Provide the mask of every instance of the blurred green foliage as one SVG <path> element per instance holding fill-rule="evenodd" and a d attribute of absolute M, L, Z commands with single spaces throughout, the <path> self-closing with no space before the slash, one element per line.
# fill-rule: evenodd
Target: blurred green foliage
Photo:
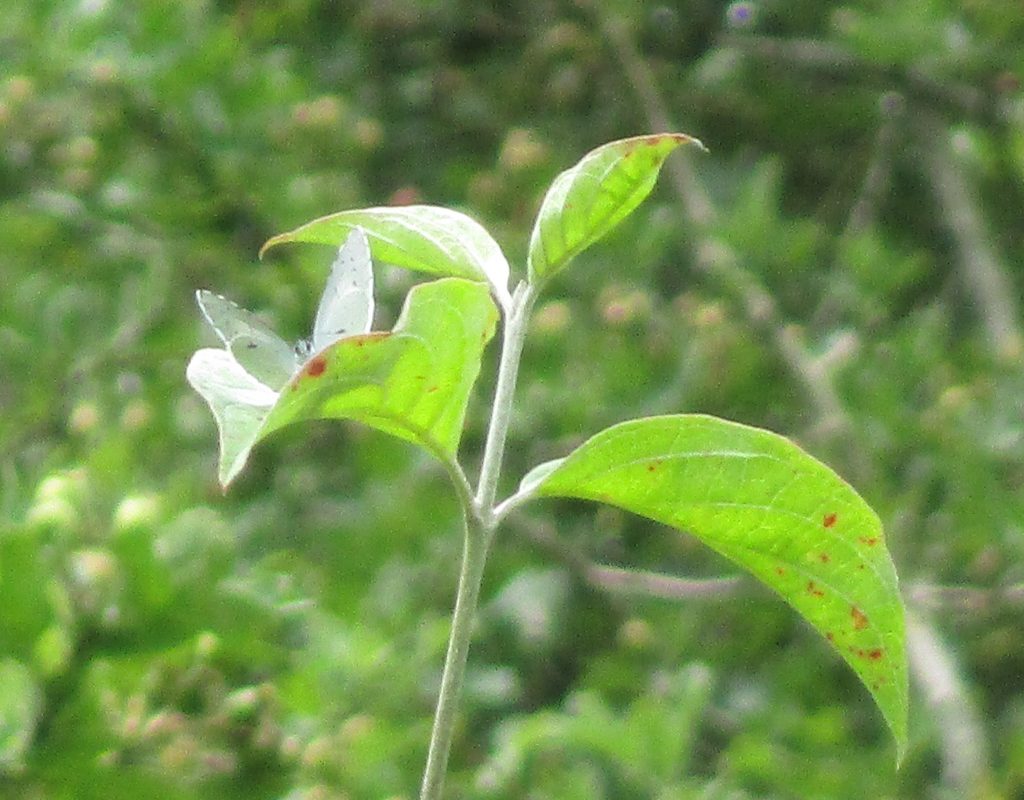
<path fill-rule="evenodd" d="M 622 228 L 553 281 L 525 353 L 506 484 L 610 423 L 649 412 L 704 411 L 785 432 L 850 479 L 883 516 L 911 610 L 944 649 L 916 655 L 911 754 L 896 773 L 884 725 L 857 680 L 785 605 L 751 586 L 703 600 L 629 596 L 591 585 L 536 532 L 556 523 L 559 543 L 589 560 L 696 578 L 733 574 L 728 564 L 691 541 L 614 510 L 573 503 L 539 506 L 509 525 L 490 566 L 448 794 L 459 798 L 1014 798 L 1024 796 L 1024 379 L 1020 308 L 1024 254 L 1024 18 L 997 0 L 821 3 L 417 2 L 15 0 L 0 5 L 0 725 L 0 796 L 7 798 L 413 798 L 422 768 L 458 563 L 457 508 L 442 474 L 412 448 L 357 426 L 326 424 L 285 431 L 261 449 L 230 495 L 217 491 L 213 419 L 183 380 L 187 358 L 205 336 L 192 297 L 199 286 L 228 294 L 294 338 L 306 330 L 330 254 L 298 245 L 255 262 L 262 241 L 316 216 L 351 207 L 421 201 L 463 208 L 495 232 L 513 263 L 521 266 L 536 205 L 552 177 L 601 142 L 658 128 L 658 108 L 712 151 L 684 162 L 696 185 L 672 177 Z M 412 277 L 387 271 L 379 276 L 380 326 L 391 326 Z M 473 468 L 490 388 L 484 375 L 462 450 Z M 936 696 L 944 663 L 953 667 L 951 694 Z"/>

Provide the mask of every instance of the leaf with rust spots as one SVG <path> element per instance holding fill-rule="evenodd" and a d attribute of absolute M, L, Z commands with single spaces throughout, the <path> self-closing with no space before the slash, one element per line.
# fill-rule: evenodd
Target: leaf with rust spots
<path fill-rule="evenodd" d="M 454 461 L 470 392 L 479 372 L 483 349 L 494 330 L 498 314 L 484 284 L 450 278 L 413 287 L 393 332 L 344 338 L 319 354 L 323 364 L 299 374 L 270 413 L 256 441 L 291 423 L 314 419 L 353 419 L 421 446 L 443 461 Z M 429 383 L 424 382 L 423 375 L 430 375 Z"/>
<path fill-rule="evenodd" d="M 470 392 L 479 372 L 483 348 L 493 334 L 498 314 L 485 285 L 476 282 L 450 278 L 413 287 L 393 332 L 347 337 L 335 342 L 309 360 L 284 386 L 279 394 L 250 377 L 225 350 L 199 350 L 188 369 L 189 379 L 204 396 L 211 393 L 223 399 L 211 403 L 221 434 L 220 482 L 226 488 L 242 470 L 254 445 L 285 425 L 312 419 L 352 419 L 419 445 L 446 463 L 454 462 Z"/>
<path fill-rule="evenodd" d="M 880 521 L 863 499 L 836 474 L 783 437 L 761 430 L 701 415 L 679 415 L 637 420 L 617 425 L 593 437 L 563 460 L 536 469 L 521 490 L 541 496 L 558 496 L 603 501 L 692 534 L 744 568 L 781 595 L 827 639 L 860 678 L 874 698 L 893 733 L 900 758 L 907 743 L 907 672 L 903 610 L 895 569 L 883 541 Z"/>

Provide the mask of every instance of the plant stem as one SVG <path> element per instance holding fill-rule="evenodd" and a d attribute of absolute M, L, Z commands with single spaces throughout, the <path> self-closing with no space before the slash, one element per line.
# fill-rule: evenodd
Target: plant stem
<path fill-rule="evenodd" d="M 454 731 L 458 700 L 461 694 L 475 613 L 491 535 L 473 515 L 465 514 L 465 531 L 463 555 L 452 625 L 428 754 L 420 795 L 421 800 L 440 800 L 444 782 L 449 752 Z"/>
<path fill-rule="evenodd" d="M 536 287 L 523 282 L 515 290 L 504 324 L 502 350 L 489 429 L 484 451 L 480 478 L 475 498 L 469 498 L 463 490 L 458 492 L 463 506 L 464 528 L 464 549 L 450 637 L 419 800 L 441 800 L 449 753 L 454 733 L 458 701 L 461 695 L 473 624 L 488 550 L 497 522 L 493 508 L 511 413 L 516 380 L 530 313 L 536 294 Z"/>
<path fill-rule="evenodd" d="M 530 313 L 536 296 L 537 286 L 522 282 L 514 291 L 510 310 L 504 325 L 503 344 L 494 401 L 475 504 L 478 513 L 489 524 L 496 495 L 497 486 L 511 414 L 515 386 Z"/>

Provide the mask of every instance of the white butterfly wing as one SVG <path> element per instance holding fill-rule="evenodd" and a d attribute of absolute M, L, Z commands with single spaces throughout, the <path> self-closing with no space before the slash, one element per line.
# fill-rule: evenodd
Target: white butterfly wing
<path fill-rule="evenodd" d="M 255 315 L 223 297 L 201 289 L 196 295 L 198 304 L 208 322 L 243 369 L 263 384 L 275 390 L 280 389 L 299 367 L 299 360 L 294 349 L 259 320 Z"/>
<path fill-rule="evenodd" d="M 368 333 L 371 328 L 374 310 L 373 291 L 373 276 L 369 245 L 366 235 L 361 228 L 354 228 L 340 248 L 332 267 L 316 314 L 311 343 L 315 353 L 342 337 Z"/>

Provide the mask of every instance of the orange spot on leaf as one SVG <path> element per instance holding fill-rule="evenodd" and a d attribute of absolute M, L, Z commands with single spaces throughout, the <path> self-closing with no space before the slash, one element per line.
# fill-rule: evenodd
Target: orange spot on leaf
<path fill-rule="evenodd" d="M 780 566 L 776 566 L 774 570 L 780 577 L 785 575 L 787 571 L 786 570 L 785 568 Z"/>
<path fill-rule="evenodd" d="M 868 626 L 869 622 L 867 617 L 860 609 L 855 606 L 851 606 L 850 614 L 853 622 L 853 626 L 855 630 L 862 630 Z"/>
<path fill-rule="evenodd" d="M 825 515 L 822 521 L 823 527 L 830 528 L 834 526 L 837 520 L 837 514 L 833 512 Z"/>
<path fill-rule="evenodd" d="M 818 559 L 823 563 L 829 563 L 830 557 L 828 553 L 823 552 L 819 554 Z"/>
<path fill-rule="evenodd" d="M 824 591 L 813 581 L 808 581 L 806 589 L 809 594 L 816 597 L 824 597 Z"/>
<path fill-rule="evenodd" d="M 859 541 L 865 545 L 871 547 L 875 546 L 880 542 L 879 537 L 860 537 Z"/>
<path fill-rule="evenodd" d="M 326 361 L 322 356 L 318 356 L 310 361 L 305 370 L 306 374 L 311 377 L 318 377 L 323 374 L 326 368 Z"/>
<path fill-rule="evenodd" d="M 867 657 L 871 660 L 880 660 L 884 653 L 883 649 L 876 648 L 871 650 L 866 653 Z"/>

